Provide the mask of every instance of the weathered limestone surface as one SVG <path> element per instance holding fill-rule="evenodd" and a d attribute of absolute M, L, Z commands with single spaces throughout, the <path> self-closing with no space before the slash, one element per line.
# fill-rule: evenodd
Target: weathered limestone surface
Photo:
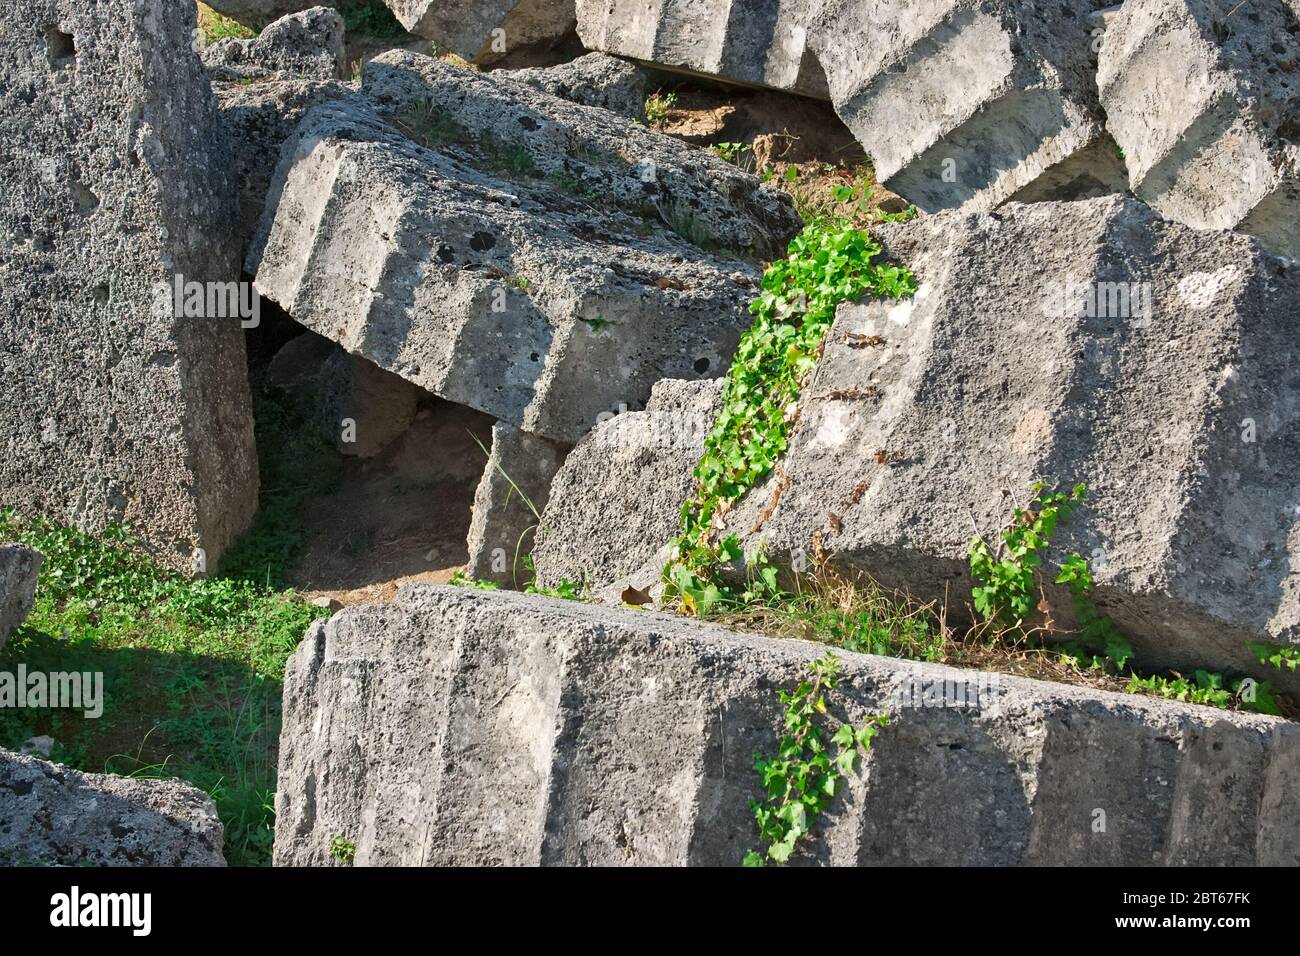
<path fill-rule="evenodd" d="M 570 62 L 551 67 L 513 70 L 500 74 L 554 96 L 584 105 L 603 108 L 632 119 L 641 120 L 646 96 L 646 80 L 644 72 L 633 63 L 600 53 L 591 53 Z"/>
<path fill-rule="evenodd" d="M 1097 100 L 1092 12 L 1105 5 L 1099 0 L 1081 5 L 1074 0 L 1030 0 L 1026 2 L 959 0 L 866 3 L 861 0 L 827 0 L 809 28 L 809 43 L 824 67 L 835 109 L 872 157 L 878 180 L 928 213 L 947 208 L 991 209 L 1101 137 L 1104 119 Z"/>
<path fill-rule="evenodd" d="M 369 62 L 363 71 L 363 92 L 381 113 L 401 119 L 411 133 L 429 139 L 430 124 L 417 122 L 420 116 L 449 114 L 456 127 L 434 126 L 433 147 L 474 164 L 531 172 L 523 178 L 548 179 L 552 190 L 575 192 L 598 206 L 610 206 L 671 225 L 693 244 L 745 253 L 758 258 L 784 254 L 789 241 L 802 227 L 788 195 L 716 156 L 621 117 L 573 103 L 511 79 L 510 74 L 485 73 L 456 68 L 433 58 L 405 51 L 390 51 Z M 486 140 L 498 147 L 486 155 L 465 149 Z"/>
<path fill-rule="evenodd" d="M 210 796 L 180 780 L 149 780 L 79 772 L 47 761 L 0 750 L 0 865 L 93 866 L 224 866 L 222 825 Z"/>
<path fill-rule="evenodd" d="M 432 39 L 440 52 L 451 52 L 478 63 L 490 63 L 513 51 L 558 40 L 571 30 L 575 23 L 574 0 L 384 0 L 409 32 Z"/>
<path fill-rule="evenodd" d="M 416 584 L 387 606 L 350 608 L 311 629 L 286 670 L 274 856 L 278 865 L 337 865 L 328 848 L 336 835 L 356 843 L 356 865 L 736 865 L 756 840 L 749 802 L 761 796 L 752 756 L 777 747 L 781 710 L 776 691 L 793 687 L 825 646 L 747 636 L 661 614 Z M 844 679 L 829 700 L 835 715 L 855 719 L 886 709 L 894 714 L 864 764 L 797 862 L 845 865 L 1197 865 L 1300 865 L 1300 731 L 1285 721 L 1009 677 L 844 653 Z M 1098 807 L 1106 812 L 1105 832 L 1093 832 Z"/>
<path fill-rule="evenodd" d="M 246 251 L 253 239 L 265 205 L 282 147 L 310 108 L 315 105 L 356 96 L 350 84 L 331 80 L 276 79 L 249 85 L 237 82 L 219 82 L 213 85 L 219 107 L 219 121 L 233 149 L 233 170 L 238 190 L 238 217 L 240 250 Z"/>
<path fill-rule="evenodd" d="M 247 260 L 259 289 L 303 325 L 435 394 L 482 411 L 544 439 L 573 443 L 608 409 L 644 401 L 660 378 L 720 375 L 749 317 L 745 309 L 759 275 L 755 264 L 703 249 L 670 230 L 757 251 L 798 229 L 789 201 L 736 170 L 598 109 L 577 106 L 524 86 L 445 66 L 428 57 L 392 51 L 367 65 L 363 91 L 377 109 L 349 102 L 314 107 L 284 148 L 260 231 Z"/>
<path fill-rule="evenodd" d="M 1138 202 L 1112 197 L 1084 202 L 1010 205 L 996 215 L 948 214 L 878 230 L 892 257 L 914 269 L 922 284 L 914 300 L 843 307 L 799 407 L 798 424 L 780 471 L 739 503 L 716 532 L 737 534 L 751 553 L 761 544 L 779 568 L 807 567 L 819 550 L 840 571 L 864 574 L 925 601 L 947 601 L 954 623 L 970 596 L 967 547 L 976 527 L 991 542 L 1036 481 L 1088 486 L 1088 506 L 1058 528 L 1049 568 L 1075 550 L 1090 559 L 1097 585 L 1096 604 L 1130 636 L 1141 664 L 1190 672 L 1200 667 L 1250 674 L 1296 692 L 1294 674 L 1260 666 L 1249 644 L 1300 640 L 1296 456 L 1300 454 L 1300 382 L 1292 328 L 1300 291 L 1300 274 L 1246 236 L 1167 224 Z M 542 584 L 585 572 L 597 598 L 614 601 L 624 585 L 649 586 L 662 565 L 659 552 L 637 572 L 638 562 L 670 543 L 702 444 L 668 452 L 601 453 L 609 423 L 580 445 L 558 475 L 539 535 L 536 559 Z M 1068 627 L 1074 615 L 1068 592 L 1045 582 L 1057 622 Z M 631 511 L 649 539 L 638 545 L 619 517 Z M 703 401 L 703 384 L 681 384 Z M 780 486 L 778 506 L 764 516 Z"/>
<path fill-rule="evenodd" d="M 178 274 L 187 281 L 228 283 L 239 278 L 227 144 L 219 133 L 212 93 L 191 42 L 195 7 L 170 0 L 15 0 L 8 4 L 0 47 L 0 322 L 0 504 L 69 521 L 95 531 L 113 522 L 129 522 L 162 563 L 190 570 L 201 548 L 209 568 L 250 521 L 256 503 L 257 480 L 243 335 L 238 318 L 177 318 L 167 293 Z"/>
<path fill-rule="evenodd" d="M 475 495 L 472 520 L 468 536 L 469 559 L 466 572 L 473 579 L 494 582 L 505 587 L 524 588 L 532 577 L 524 562 L 533 549 L 540 514 L 547 507 L 552 481 L 573 446 L 543 439 L 503 423 L 494 425 L 489 457 Z"/>
<path fill-rule="evenodd" d="M 1248 643 L 1300 641 L 1300 362 L 1294 332 L 1300 273 L 1240 233 L 1200 231 L 1166 222 L 1135 200 L 1114 197 L 1083 202 L 1009 205 L 995 215 L 948 214 L 880 230 L 891 256 L 915 270 L 921 284 L 914 300 L 842 307 L 800 404 L 798 427 L 781 467 L 786 483 L 774 513 L 762 522 L 778 478 L 758 487 L 729 514 L 720 535 L 736 531 L 751 550 L 763 539 L 769 556 L 784 567 L 820 548 L 833 565 L 957 608 L 970 596 L 966 552 L 976 525 L 990 542 L 1037 482 L 1087 485 L 1089 505 L 1057 528 L 1049 568 L 1075 550 L 1092 561 L 1098 606 L 1131 637 L 1140 663 L 1190 672 L 1197 667 L 1247 673 L 1296 690 L 1295 675 L 1260 666 Z M 1068 622 L 1072 605 L 1065 588 L 1045 588 L 1059 621 Z"/>
<path fill-rule="evenodd" d="M 25 620 L 33 605 L 42 555 L 24 544 L 0 544 L 0 648 L 4 647 L 13 631 Z"/>
<path fill-rule="evenodd" d="M 318 6 L 274 21 L 254 39 L 225 38 L 203 50 L 202 59 L 210 75 L 215 79 L 230 81 L 249 81 L 278 76 L 319 80 L 344 79 L 348 75 L 344 41 L 345 26 L 342 16 L 332 8 Z"/>
<path fill-rule="evenodd" d="M 625 412 L 598 425 L 575 449 L 557 474 L 537 534 L 533 555 L 540 585 L 553 588 L 563 580 L 588 582 L 597 598 L 615 603 L 627 585 L 658 595 L 662 590 L 660 579 L 671 543 L 677 535 L 682 505 L 694 488 L 692 475 L 720 408 L 722 379 L 700 382 L 669 380 L 658 382 L 644 411 Z"/>
<path fill-rule="evenodd" d="M 826 76 L 808 44 L 809 27 L 823 14 L 823 0 L 654 0 L 651 4 L 621 0 L 576 0 L 578 36 L 589 49 L 635 58 L 658 66 L 714 76 L 732 82 L 770 87 L 825 99 L 830 98 Z"/>
<path fill-rule="evenodd" d="M 1100 55 L 1097 81 L 1110 132 L 1123 150 L 1133 191 L 1168 218 L 1201 228 L 1235 228 L 1258 236 L 1270 248 L 1293 257 L 1300 255 L 1300 23 L 1294 2 L 1263 0 L 1236 9 L 1208 0 L 1132 0 L 1122 5 L 1109 23 Z"/>

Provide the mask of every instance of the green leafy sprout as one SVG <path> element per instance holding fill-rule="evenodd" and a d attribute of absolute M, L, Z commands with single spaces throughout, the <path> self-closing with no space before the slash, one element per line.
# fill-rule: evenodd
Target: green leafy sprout
<path fill-rule="evenodd" d="M 331 856 L 348 866 L 353 865 L 355 859 L 356 849 L 355 843 L 339 835 L 334 835 L 331 840 L 330 849 Z"/>

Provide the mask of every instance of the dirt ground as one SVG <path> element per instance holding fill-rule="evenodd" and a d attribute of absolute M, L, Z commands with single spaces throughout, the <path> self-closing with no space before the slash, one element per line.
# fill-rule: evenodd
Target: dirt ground
<path fill-rule="evenodd" d="M 828 103 L 788 94 L 721 85 L 697 79 L 655 73 L 649 88 L 668 106 L 662 120 L 650 124 L 657 131 L 705 149 L 730 144 L 741 147 L 733 160 L 739 167 L 764 178 L 791 193 L 804 217 L 819 215 L 854 215 L 854 211 L 832 201 L 831 192 L 836 186 L 864 184 L 873 189 L 869 205 L 887 212 L 899 212 L 908 206 L 905 201 L 876 182 L 869 158 Z"/>
<path fill-rule="evenodd" d="M 344 458 L 338 490 L 307 502 L 305 520 L 306 548 L 291 577 L 293 584 L 313 598 L 329 596 L 343 605 L 391 601 L 401 584 L 417 581 L 444 583 L 468 561 L 466 542 L 474 494 L 487 458 L 475 439 L 490 448 L 492 417 L 430 396 L 407 431 L 372 459 Z"/>

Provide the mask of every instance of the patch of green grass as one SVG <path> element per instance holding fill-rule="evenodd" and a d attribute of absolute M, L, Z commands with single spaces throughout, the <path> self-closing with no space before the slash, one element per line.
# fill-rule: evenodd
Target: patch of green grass
<path fill-rule="evenodd" d="M 0 516 L 0 539 L 24 541 L 44 554 L 35 607 L 27 621 L 0 654 L 0 666 L 8 670 L 23 662 L 30 671 L 103 672 L 105 697 L 104 714 L 98 719 L 86 719 L 81 711 L 13 710 L 0 711 L 0 746 L 16 749 L 30 736 L 49 733 L 59 744 L 52 757 L 79 769 L 149 777 L 179 776 L 210 792 L 225 825 L 227 861 L 235 865 L 268 864 L 274 819 L 273 803 L 282 675 L 285 663 L 310 622 L 325 613 L 292 594 L 229 578 L 194 580 L 156 566 L 139 552 L 126 529 L 112 527 L 100 539 L 43 519 L 24 519 L 10 512 Z"/>
<path fill-rule="evenodd" d="M 207 5 L 201 2 L 197 4 L 198 20 L 197 25 L 205 45 L 210 45 L 224 39 L 251 39 L 257 37 L 257 31 L 217 12 Z"/>
<path fill-rule="evenodd" d="M 282 679 L 285 663 L 312 621 L 328 614 L 285 587 L 285 579 L 303 544 L 298 528 L 307 497 L 327 492 L 337 479 L 336 461 L 326 441 L 274 396 L 255 397 L 263 500 L 253 529 L 229 553 L 218 576 L 198 581 L 157 566 L 139 550 L 127 528 L 113 527 L 96 537 L 43 519 L 0 512 L 0 539 L 26 542 L 44 554 L 34 610 L 0 654 L 0 670 L 25 663 L 29 671 L 103 672 L 105 712 L 97 719 L 87 719 L 82 711 L 9 709 L 0 712 L 0 746 L 16 750 L 30 737 L 46 733 L 58 742 L 51 758 L 82 770 L 146 777 L 178 776 L 211 793 L 225 827 L 225 854 L 230 865 L 270 864 Z"/>

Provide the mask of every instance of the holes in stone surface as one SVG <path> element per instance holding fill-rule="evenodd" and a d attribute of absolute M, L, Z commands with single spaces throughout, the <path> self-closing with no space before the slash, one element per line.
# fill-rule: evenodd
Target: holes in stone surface
<path fill-rule="evenodd" d="M 73 200 L 79 213 L 83 215 L 89 215 L 97 209 L 100 203 L 99 197 L 79 180 L 74 180 L 71 187 Z"/>
<path fill-rule="evenodd" d="M 693 366 L 695 371 L 699 374 L 703 374 L 707 372 L 710 367 L 710 360 L 706 357 L 700 357 L 695 361 Z"/>
<path fill-rule="evenodd" d="M 46 38 L 47 56 L 51 69 L 58 70 L 75 64 L 76 58 L 75 38 L 72 34 L 63 32 L 55 25 L 46 30 Z"/>
<path fill-rule="evenodd" d="M 493 417 L 441 399 L 301 326 L 269 300 L 261 299 L 261 325 L 246 332 L 262 490 L 252 535 L 293 536 L 299 539 L 283 571 L 286 583 L 308 593 L 325 592 L 346 604 L 388 600 L 406 578 L 443 583 L 468 560 L 467 538 L 474 495 L 487 460 L 475 439 L 491 449 Z"/>

